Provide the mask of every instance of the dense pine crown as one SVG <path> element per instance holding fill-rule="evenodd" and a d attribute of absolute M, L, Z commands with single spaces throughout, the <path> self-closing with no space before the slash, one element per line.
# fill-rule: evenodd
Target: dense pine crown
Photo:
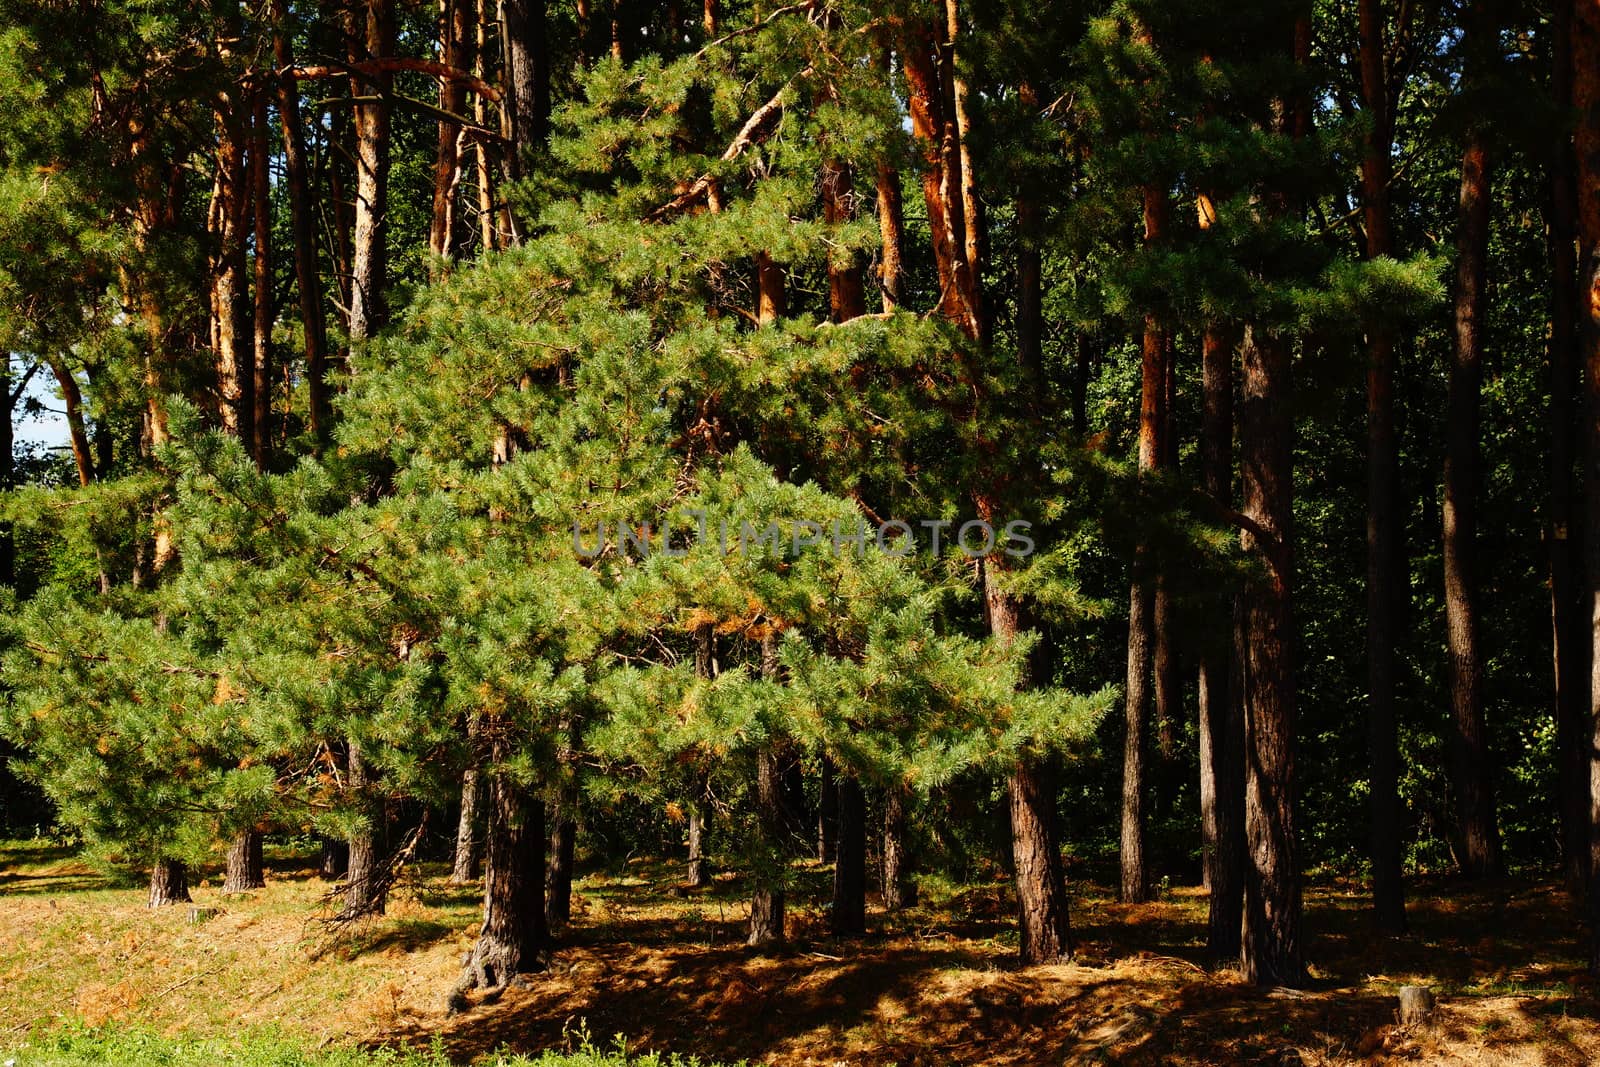
<path fill-rule="evenodd" d="M 0 0 L 0 333 L 11 409 L 52 381 L 71 450 L 47 459 L 6 448 L 4 683 L 8 767 L 109 863 L 204 865 L 244 834 L 309 834 L 352 842 L 346 918 L 379 909 L 412 827 L 487 782 L 487 917 L 466 982 L 498 987 L 529 966 L 549 934 L 523 861 L 576 822 L 615 842 L 660 837 L 683 812 L 754 880 L 752 943 L 782 939 L 785 871 L 812 794 L 920 820 L 926 864 L 994 858 L 1014 870 L 1024 962 L 1071 952 L 1059 818 L 1077 855 L 1118 840 L 1125 899 L 1204 866 L 1215 897 L 1211 948 L 1272 985 L 1305 978 L 1297 879 L 1312 865 L 1349 866 L 1403 809 L 1385 865 L 1491 871 L 1543 858 L 1559 795 L 1566 852 L 1585 851 L 1589 702 L 1570 663 L 1549 680 L 1552 589 L 1558 638 L 1586 645 L 1581 568 L 1547 543 L 1579 539 L 1578 360 L 1600 361 L 1586 300 L 1598 234 L 1594 15 L 1504 3 L 1389 10 L 1378 4 L 828 2 L 678 5 L 386 0 L 186 4 Z M 834 928 L 847 934 L 853 889 L 841 842 Z M 1521 432 L 1549 406 L 1555 459 Z M 1527 788 L 1497 800 L 1490 770 Z"/>

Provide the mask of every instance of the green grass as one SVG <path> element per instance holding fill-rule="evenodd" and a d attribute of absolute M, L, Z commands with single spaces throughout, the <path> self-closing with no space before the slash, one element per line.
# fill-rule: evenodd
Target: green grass
<path fill-rule="evenodd" d="M 0 1062 L 11 1067 L 258 1067 L 456 1067 L 438 1048 L 425 1052 L 388 1049 L 314 1048 L 303 1042 L 268 1031 L 226 1038 L 171 1038 L 146 1030 L 130 1028 L 72 1028 L 44 1034 L 0 1051 Z M 607 1047 L 596 1044 L 585 1030 L 574 1035 L 575 1049 L 570 1052 L 546 1052 L 534 1058 L 497 1054 L 477 1062 L 483 1067 L 716 1067 L 693 1058 L 630 1053 L 620 1038 Z"/>

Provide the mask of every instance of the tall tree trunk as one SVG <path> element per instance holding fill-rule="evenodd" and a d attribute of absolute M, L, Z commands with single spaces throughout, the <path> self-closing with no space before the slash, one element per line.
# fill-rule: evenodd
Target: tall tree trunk
<path fill-rule="evenodd" d="M 1292 444 L 1290 353 L 1286 340 L 1247 323 L 1242 347 L 1243 395 L 1239 434 L 1244 516 L 1253 524 L 1242 533 L 1242 547 L 1265 565 L 1265 573 L 1248 579 L 1243 597 L 1241 665 L 1245 731 L 1246 802 L 1245 829 L 1249 861 L 1246 871 L 1241 960 L 1246 979 L 1260 985 L 1297 985 L 1305 979 L 1300 933 L 1301 902 L 1294 819 L 1294 760 L 1295 684 L 1292 655 Z"/>
<path fill-rule="evenodd" d="M 572 884 L 574 875 L 576 824 L 576 813 L 569 795 L 558 805 L 551 822 L 548 859 L 545 876 L 545 907 L 547 927 L 552 930 L 569 922 L 571 917 Z"/>
<path fill-rule="evenodd" d="M 372 337 L 386 320 L 388 260 L 388 181 L 390 165 L 390 107 L 387 98 L 392 91 L 393 74 L 379 71 L 369 82 L 354 78 L 352 91 L 367 100 L 354 108 L 356 140 L 356 189 L 349 333 L 351 340 L 358 343 Z M 359 0 L 352 16 L 359 26 L 360 47 L 356 49 L 356 59 L 380 59 L 393 54 L 394 32 L 393 0 Z"/>
<path fill-rule="evenodd" d="M 282 127 L 284 154 L 284 182 L 289 208 L 309 404 L 308 419 L 313 440 L 319 450 L 327 443 L 331 430 L 331 410 L 327 381 L 327 339 L 313 215 L 309 200 L 311 186 L 307 166 L 299 106 L 299 90 L 296 81 L 286 73 L 278 81 L 279 116 Z M 273 36 L 274 62 L 281 72 L 293 66 L 285 0 L 273 0 Z"/>
<path fill-rule="evenodd" d="M 506 81 L 510 90 L 507 97 L 511 118 L 512 156 L 542 146 L 548 138 L 551 102 L 549 52 L 545 42 L 545 0 L 502 0 L 501 6 L 505 51 Z M 520 164 L 514 159 L 514 175 L 521 176 Z"/>
<path fill-rule="evenodd" d="M 1244 843 L 1243 838 L 1243 720 L 1238 694 L 1232 691 L 1231 641 L 1214 635 L 1232 633 L 1232 626 L 1217 625 L 1211 639 L 1200 642 L 1198 697 L 1201 824 L 1205 883 L 1208 891 L 1207 949 L 1214 960 L 1236 959 L 1239 955 L 1243 900 Z M 1209 323 L 1202 338 L 1203 421 L 1201 435 L 1201 476 L 1206 493 L 1222 506 L 1232 508 L 1233 346 L 1226 327 Z M 1217 624 L 1232 617 L 1232 596 L 1217 597 L 1207 606 Z"/>
<path fill-rule="evenodd" d="M 885 909 L 890 912 L 899 911 L 916 905 L 917 900 L 917 884 L 912 874 L 910 857 L 907 852 L 907 818 L 908 792 L 903 786 L 891 783 L 884 793 L 882 860 L 882 890 Z"/>
<path fill-rule="evenodd" d="M 1483 661 L 1479 644 L 1475 566 L 1479 448 L 1479 407 L 1490 214 L 1490 169 L 1487 128 L 1476 122 L 1468 132 L 1462 160 L 1455 296 L 1455 333 L 1447 399 L 1444 486 L 1443 555 L 1451 721 L 1448 743 L 1451 775 L 1462 854 L 1457 857 L 1464 875 L 1475 878 L 1497 874 L 1501 862 L 1492 784 L 1492 766 L 1484 717 Z"/>
<path fill-rule="evenodd" d="M 1575 141 L 1578 238 L 1579 340 L 1584 382 L 1585 512 L 1586 607 L 1589 619 L 1590 656 L 1589 715 L 1591 730 L 1588 748 L 1590 768 L 1590 855 L 1589 906 L 1591 945 L 1590 970 L 1600 976 L 1600 682 L 1593 674 L 1600 666 L 1600 6 L 1592 0 L 1574 0 L 1571 30 L 1574 109 L 1578 117 Z"/>
<path fill-rule="evenodd" d="M 380 872 L 384 863 L 383 844 L 385 839 L 386 805 L 376 792 L 370 769 L 357 741 L 351 738 L 347 743 L 347 774 L 349 786 L 367 821 L 347 839 L 346 889 L 343 916 L 350 918 L 385 913 L 386 895 L 380 884 Z"/>
<path fill-rule="evenodd" d="M 1012 855 L 1019 916 L 1019 958 L 1024 965 L 1051 963 L 1071 955 L 1072 943 L 1067 897 L 1056 827 L 1055 793 L 1045 766 L 1032 759 L 1020 761 L 1011 770 L 1006 783 L 1012 844 Z M 1001 589 L 994 571 L 994 559 L 982 562 L 983 587 L 989 631 L 1003 644 L 1012 643 L 1024 628 L 1018 600 Z"/>
<path fill-rule="evenodd" d="M 248 452 L 253 445 L 254 371 L 250 337 L 245 325 L 246 287 L 245 212 L 248 188 L 245 154 L 246 129 L 236 86 L 220 98 L 214 119 L 217 133 L 216 169 L 207 226 L 213 243 L 210 276 L 211 331 L 218 396 L 218 420 L 225 431 L 241 440 Z"/>
<path fill-rule="evenodd" d="M 489 774 L 484 905 L 484 918 L 467 966 L 469 983 L 484 989 L 502 989 L 516 977 L 539 968 L 539 955 L 549 943 L 543 898 L 544 880 L 544 804 L 533 791 L 500 772 Z M 510 756 L 508 742 L 498 741 L 492 758 L 496 766 Z"/>
<path fill-rule="evenodd" d="M 251 829 L 240 832 L 232 841 L 229 848 L 223 891 L 229 893 L 261 888 L 265 887 L 262 834 L 257 830 Z"/>
<path fill-rule="evenodd" d="M 254 248 L 253 253 L 253 314 L 252 455 L 258 469 L 266 469 L 272 446 L 272 396 L 273 388 L 271 346 L 274 311 L 272 276 L 271 216 L 268 100 L 265 88 L 256 88 L 252 97 L 252 126 L 250 146 L 251 200 L 253 207 Z"/>
<path fill-rule="evenodd" d="M 1130 598 L 1126 685 L 1121 830 L 1121 874 L 1120 899 L 1127 904 L 1148 900 L 1148 871 L 1145 850 L 1145 813 L 1147 765 L 1144 736 L 1151 706 L 1152 663 L 1156 634 L 1155 590 L 1157 582 L 1151 570 L 1148 546 L 1142 544 L 1136 549 Z M 1138 462 L 1141 473 L 1160 469 L 1167 453 L 1167 364 L 1169 352 L 1165 331 L 1153 313 L 1145 318 L 1141 351 L 1141 393 Z M 1144 192 L 1144 239 L 1147 247 L 1165 239 L 1169 208 L 1165 192 L 1150 185 Z"/>
<path fill-rule="evenodd" d="M 764 837 L 765 854 L 758 866 L 752 895 L 750 927 L 747 943 L 756 947 L 782 943 L 785 939 L 785 896 L 783 870 L 786 853 L 783 840 L 785 831 L 780 760 L 776 747 L 770 742 L 757 753 L 756 798 L 759 818 Z M 764 662 L 768 658 L 764 647 Z"/>
<path fill-rule="evenodd" d="M 439 120 L 435 158 L 433 203 L 428 246 L 436 264 L 446 263 L 456 255 L 457 207 L 461 170 L 462 125 L 458 122 L 443 117 Z M 441 27 L 440 58 L 443 63 L 457 70 L 467 70 L 471 68 L 476 0 L 441 0 Z M 467 104 L 466 85 L 458 79 L 441 78 L 439 88 L 439 107 L 449 115 L 464 115 Z"/>
<path fill-rule="evenodd" d="M 1368 736 L 1370 768 L 1370 822 L 1374 912 L 1379 931 L 1398 935 L 1406 928 L 1401 842 L 1402 810 L 1397 789 L 1399 761 L 1395 706 L 1397 630 L 1409 609 L 1399 510 L 1399 477 L 1394 405 L 1395 350 L 1393 337 L 1387 326 L 1374 323 L 1367 330 L 1367 421 L 1368 443 L 1367 570 Z M 1363 105 L 1369 116 L 1362 165 L 1362 199 L 1368 260 L 1393 255 L 1389 200 L 1393 139 L 1381 0 L 1359 0 L 1358 11 Z"/>
<path fill-rule="evenodd" d="M 153 909 L 170 905 L 193 902 L 189 892 L 187 867 L 180 861 L 164 859 L 157 862 L 152 869 L 149 886 L 149 907 Z"/>
<path fill-rule="evenodd" d="M 1574 498 L 1573 467 L 1581 450 L 1577 437 L 1578 422 L 1577 195 L 1575 183 L 1576 161 L 1570 136 L 1558 138 L 1548 160 L 1548 223 L 1551 297 L 1548 360 L 1549 382 L 1550 482 L 1546 537 L 1551 585 L 1553 657 L 1558 754 L 1558 781 L 1563 860 L 1568 888 L 1581 892 L 1589 875 L 1589 724 L 1588 635 L 1584 632 L 1582 520 Z M 1559 113 L 1569 112 L 1573 102 L 1572 9 L 1562 1 L 1556 4 L 1552 21 L 1552 98 Z"/>
<path fill-rule="evenodd" d="M 934 58 L 939 51 L 931 28 L 924 24 L 908 24 L 900 50 L 907 80 L 913 138 L 921 148 L 924 162 L 922 184 L 940 290 L 940 308 L 945 317 L 960 324 L 976 337 L 978 328 L 978 315 L 965 256 L 965 224 L 961 216 L 959 142 L 954 119 L 946 113 L 944 85 Z"/>
<path fill-rule="evenodd" d="M 481 817 L 479 808 L 483 793 L 483 786 L 479 769 L 470 766 L 463 773 L 457 834 L 454 849 L 451 882 L 455 884 L 466 884 L 477 880 L 480 876 L 482 852 L 482 839 L 479 832 Z"/>
<path fill-rule="evenodd" d="M 477 192 L 478 219 L 482 252 L 493 251 L 500 246 L 496 221 L 494 166 L 487 141 L 480 137 L 475 143 L 474 161 Z M 481 81 L 489 75 L 488 27 L 490 23 L 491 0 L 477 0 L 477 21 L 476 44 L 474 51 L 474 72 Z M 474 118 L 479 127 L 488 125 L 488 101 L 480 94 L 474 94 Z M 506 105 L 502 100 L 501 109 L 503 115 Z"/>
<path fill-rule="evenodd" d="M 842 774 L 837 779 L 838 815 L 838 840 L 835 864 L 832 900 L 831 929 L 835 935 L 853 936 L 865 933 L 866 853 L 865 796 L 859 781 L 853 774 Z"/>

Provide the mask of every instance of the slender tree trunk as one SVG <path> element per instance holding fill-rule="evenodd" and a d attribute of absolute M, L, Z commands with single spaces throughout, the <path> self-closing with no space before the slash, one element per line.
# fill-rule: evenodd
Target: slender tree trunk
<path fill-rule="evenodd" d="M 475 166 L 481 251 L 485 253 L 499 248 L 498 232 L 495 221 L 496 217 L 494 167 L 487 142 L 480 138 L 475 144 Z M 477 0 L 477 22 L 476 45 L 474 52 L 474 72 L 482 80 L 489 74 L 488 28 L 490 24 L 491 0 Z M 480 93 L 474 100 L 474 118 L 479 127 L 488 124 L 488 103 Z M 502 102 L 502 113 L 506 105 Z"/>
<path fill-rule="evenodd" d="M 885 162 L 881 161 L 877 164 L 876 190 L 881 246 L 879 279 L 883 311 L 887 313 L 896 309 L 903 300 L 904 271 L 903 262 L 904 236 L 902 197 L 899 174 Z"/>
<path fill-rule="evenodd" d="M 570 922 L 575 853 L 576 822 L 570 796 L 555 810 L 550 833 L 548 862 L 546 866 L 545 905 L 547 927 L 553 930 Z"/>
<path fill-rule="evenodd" d="M 1579 893 L 1589 877 L 1589 724 L 1588 635 L 1584 632 L 1583 575 L 1583 523 L 1574 496 L 1573 469 L 1581 450 L 1577 437 L 1578 421 L 1577 194 L 1575 186 L 1576 161 L 1570 137 L 1560 137 L 1548 159 L 1548 224 L 1551 290 L 1549 350 L 1550 493 L 1546 535 L 1551 586 L 1553 657 L 1563 860 L 1568 888 Z M 1567 112 L 1573 104 L 1572 9 L 1564 2 L 1556 4 L 1552 21 L 1552 98 L 1558 112 Z"/>
<path fill-rule="evenodd" d="M 1574 0 L 1571 23 L 1573 105 L 1578 117 L 1575 140 L 1578 258 L 1579 341 L 1584 383 L 1584 458 L 1586 609 L 1589 620 L 1589 683 L 1590 844 L 1589 912 L 1591 942 L 1590 971 L 1600 976 L 1600 682 L 1593 673 L 1600 668 L 1600 7 L 1591 0 Z"/>
<path fill-rule="evenodd" d="M 1402 811 L 1398 793 L 1399 760 L 1395 703 L 1398 629 L 1409 608 L 1399 509 L 1399 476 L 1394 404 L 1395 353 L 1393 336 L 1386 325 L 1374 324 L 1367 331 L 1367 421 L 1368 443 L 1367 570 L 1368 736 L 1370 768 L 1370 820 L 1374 913 L 1379 931 L 1398 935 L 1406 928 L 1401 842 Z M 1393 255 L 1389 201 L 1392 143 L 1392 128 L 1381 0 L 1359 0 L 1358 11 L 1363 104 L 1370 118 L 1362 161 L 1362 199 L 1368 260 Z"/>
<path fill-rule="evenodd" d="M 1479 642 L 1475 561 L 1479 451 L 1479 406 L 1490 213 L 1490 170 L 1487 129 L 1476 123 L 1468 132 L 1462 163 L 1455 299 L 1455 333 L 1447 401 L 1444 485 L 1443 555 L 1451 720 L 1448 748 L 1462 854 L 1457 857 L 1464 875 L 1478 879 L 1498 873 L 1499 843 L 1492 784 L 1492 765 L 1484 717 L 1484 669 Z"/>
<path fill-rule="evenodd" d="M 236 87 L 218 105 L 215 120 L 217 134 L 216 169 L 208 222 L 213 248 L 210 282 L 211 326 L 218 394 L 218 412 L 223 429 L 243 442 L 248 452 L 253 444 L 254 384 L 253 355 L 244 313 L 247 292 L 244 220 L 248 188 L 245 154 L 246 131 Z"/>
<path fill-rule="evenodd" d="M 549 943 L 543 898 L 544 880 L 544 805 L 532 791 L 500 772 L 489 775 L 485 873 L 484 916 L 481 931 L 467 963 L 469 984 L 485 989 L 501 989 L 521 974 L 539 969 L 539 955 Z M 510 753 L 505 742 L 497 742 L 493 762 L 500 765 Z"/>
<path fill-rule="evenodd" d="M 703 781 L 698 784 L 688 806 L 688 885 L 694 889 L 709 885 L 711 881 L 709 861 L 706 854 L 705 786 Z M 715 631 L 709 623 L 697 628 L 694 633 L 695 674 L 698 679 L 708 682 L 717 674 Z"/>
<path fill-rule="evenodd" d="M 1152 663 L 1156 636 L 1155 576 L 1151 572 L 1148 547 L 1142 544 L 1136 549 L 1130 601 L 1126 686 L 1121 831 L 1121 900 L 1127 904 L 1148 900 L 1148 870 L 1145 852 L 1146 748 L 1144 737 L 1151 706 Z M 1141 347 L 1141 396 L 1138 462 L 1141 473 L 1161 468 L 1167 451 L 1167 343 L 1164 329 L 1153 314 L 1146 317 Z M 1151 186 L 1144 191 L 1145 242 L 1148 246 L 1164 239 L 1169 209 L 1165 193 Z"/>
<path fill-rule="evenodd" d="M 331 429 L 331 411 L 327 381 L 327 339 L 313 215 L 309 201 L 311 186 L 308 174 L 299 108 L 299 90 L 295 79 L 286 75 L 278 80 L 279 115 L 283 135 L 285 192 L 288 199 L 309 401 L 309 421 L 312 437 L 319 449 L 327 442 Z M 294 65 L 288 36 L 286 0 L 273 0 L 274 62 L 281 71 Z"/>
<path fill-rule="evenodd" d="M 759 819 L 766 839 L 764 861 L 757 871 L 752 895 L 750 927 L 747 943 L 756 947 L 782 943 L 785 939 L 785 898 L 783 870 L 786 851 L 783 846 L 784 823 L 780 760 L 775 747 L 769 743 L 758 752 L 756 794 Z"/>
<path fill-rule="evenodd" d="M 179 861 L 163 859 L 157 862 L 152 869 L 149 886 L 149 907 L 153 909 L 170 905 L 193 902 L 189 891 L 187 867 Z"/>
<path fill-rule="evenodd" d="M 946 114 L 944 86 L 934 58 L 938 50 L 932 30 L 925 25 L 908 25 L 901 51 L 909 93 L 909 110 L 913 136 L 922 150 L 924 162 L 922 184 L 940 289 L 940 310 L 946 317 L 967 327 L 976 335 L 978 317 L 971 289 L 971 278 L 964 259 L 965 225 L 961 217 L 959 145 L 954 119 Z"/>
<path fill-rule="evenodd" d="M 865 298 L 861 267 L 852 253 L 829 249 L 827 269 L 831 317 L 833 322 L 844 322 L 865 314 Z M 843 226 L 854 217 L 853 174 L 848 166 L 835 161 L 823 163 L 821 179 L 825 222 L 834 226 Z"/>
<path fill-rule="evenodd" d="M 884 792 L 882 875 L 882 887 L 885 910 L 892 912 L 915 906 L 917 899 L 917 884 L 912 874 L 910 858 L 907 853 L 907 813 L 908 791 L 902 786 L 891 784 Z"/>
<path fill-rule="evenodd" d="M 838 815 L 838 841 L 835 864 L 832 903 L 831 928 L 834 935 L 853 936 L 865 933 L 866 853 L 865 797 L 858 779 L 852 774 L 842 774 L 837 779 Z"/>
<path fill-rule="evenodd" d="M 349 786 L 367 817 L 366 825 L 350 836 L 347 841 L 346 891 L 343 915 L 350 918 L 385 913 L 386 895 L 378 884 L 379 873 L 384 861 L 382 845 L 385 834 L 386 808 L 383 800 L 375 795 L 375 785 L 358 741 L 349 739 L 347 761 Z"/>
<path fill-rule="evenodd" d="M 250 150 L 251 200 L 253 207 L 254 248 L 253 253 L 253 382 L 250 392 L 252 403 L 252 456 L 259 470 L 267 467 L 272 445 L 272 406 L 273 378 L 271 347 L 274 312 L 272 273 L 271 218 L 268 97 L 264 87 L 253 91 Z"/>
<path fill-rule="evenodd" d="M 1292 444 L 1290 356 L 1287 340 L 1246 324 L 1243 346 L 1243 402 L 1239 427 L 1244 516 L 1255 526 L 1242 534 L 1243 548 L 1265 565 L 1266 573 L 1247 580 L 1243 601 L 1242 696 L 1244 705 L 1246 788 L 1245 829 L 1249 860 L 1246 871 L 1241 960 L 1246 979 L 1260 985 L 1297 985 L 1305 979 L 1300 932 L 1301 901 L 1294 816 L 1294 761 L 1295 683 L 1292 654 Z"/>
<path fill-rule="evenodd" d="M 1238 959 L 1242 916 L 1244 848 L 1243 833 L 1243 720 L 1238 695 L 1231 690 L 1230 640 L 1214 636 L 1200 643 L 1198 698 L 1201 822 L 1205 884 L 1208 891 L 1208 951 L 1214 960 Z M 1201 437 L 1201 473 L 1205 491 L 1219 504 L 1232 508 L 1233 346 L 1225 327 L 1208 324 L 1202 340 L 1203 417 Z M 1233 614 L 1232 596 L 1223 595 L 1209 606 L 1218 624 Z M 1231 635 L 1231 625 L 1215 630 Z"/>
<path fill-rule="evenodd" d="M 462 129 L 461 123 L 441 117 L 438 127 L 429 247 L 436 264 L 453 259 L 456 251 L 457 207 L 461 170 Z M 441 27 L 440 58 L 443 63 L 458 70 L 471 68 L 476 0 L 441 0 Z M 464 115 L 467 104 L 466 86 L 460 80 L 445 78 L 439 81 L 439 108 L 450 115 Z"/>
<path fill-rule="evenodd" d="M 386 320 L 388 257 L 388 181 L 390 165 L 390 113 L 387 97 L 392 91 L 393 74 L 382 72 L 373 76 L 370 84 L 356 79 L 352 91 L 369 101 L 354 108 L 356 139 L 356 196 L 353 240 L 349 335 L 357 343 L 372 337 Z M 394 17 L 392 0 L 361 0 L 353 15 L 360 24 L 361 45 L 356 58 L 381 59 L 394 53 Z"/>
<path fill-rule="evenodd" d="M 262 835 L 259 831 L 252 829 L 240 832 L 233 840 L 229 848 L 223 891 L 229 893 L 261 888 L 265 886 Z"/>
<path fill-rule="evenodd" d="M 479 809 L 484 787 L 477 767 L 469 767 L 463 773 L 457 836 L 455 842 L 451 883 L 466 884 L 477 880 L 480 876 L 482 852 L 482 840 L 479 834 L 481 815 Z"/>
<path fill-rule="evenodd" d="M 82 394 L 77 381 L 70 370 L 58 360 L 48 360 L 49 365 L 62 395 L 71 448 L 80 486 L 87 487 L 95 478 L 95 461 L 84 420 Z M 3 455 L 10 456 L 11 452 L 7 450 Z"/>
<path fill-rule="evenodd" d="M 511 148 L 513 155 L 544 145 L 548 137 L 551 101 L 549 55 L 545 40 L 545 0 L 501 0 L 507 82 L 513 144 Z M 520 177 L 520 166 L 513 172 Z"/>

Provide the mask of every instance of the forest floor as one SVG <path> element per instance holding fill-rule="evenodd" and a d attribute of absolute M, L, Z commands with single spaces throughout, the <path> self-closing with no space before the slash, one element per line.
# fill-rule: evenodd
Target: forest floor
<path fill-rule="evenodd" d="M 928 879 L 920 907 L 898 916 L 871 913 L 871 937 L 839 941 L 826 933 L 826 870 L 798 865 L 787 952 L 758 956 L 741 945 L 746 909 L 741 886 L 729 875 L 704 892 L 684 893 L 679 866 L 644 860 L 586 874 L 574 891 L 574 919 L 544 974 L 494 1000 L 450 1016 L 443 1005 L 476 929 L 477 891 L 448 885 L 439 869 L 424 866 L 395 897 L 387 915 L 332 942 L 321 899 L 327 890 L 304 857 L 270 855 L 268 889 L 224 897 L 216 876 L 194 889 L 195 903 L 221 912 L 195 925 L 184 908 L 148 911 L 143 890 L 95 872 L 64 848 L 0 842 L 0 1049 L 58 1027 L 134 1027 L 158 1034 L 215 1037 L 259 1031 L 292 1035 L 308 1047 L 398 1044 L 442 1048 L 452 1062 L 469 1063 L 497 1049 L 535 1051 L 574 1045 L 582 1032 L 714 1060 L 780 1064 L 1345 1064 L 1386 1062 L 1543 1065 L 1600 1063 L 1600 1005 L 1583 974 L 1578 925 L 1565 894 L 1549 883 L 1510 882 L 1470 889 L 1442 882 L 1413 887 L 1411 935 L 1391 941 L 1373 938 L 1357 886 L 1308 887 L 1306 921 L 1315 983 L 1306 991 L 1256 991 L 1229 973 L 1203 970 L 1204 896 L 1182 888 L 1149 905 L 1119 906 L 1102 885 L 1073 883 L 1077 958 L 1071 964 L 1018 970 L 1007 889 L 1002 883 L 955 886 Z M 1395 1024 L 1395 990 L 1408 982 L 1430 986 L 1440 998 L 1435 1026 L 1408 1030 Z"/>

